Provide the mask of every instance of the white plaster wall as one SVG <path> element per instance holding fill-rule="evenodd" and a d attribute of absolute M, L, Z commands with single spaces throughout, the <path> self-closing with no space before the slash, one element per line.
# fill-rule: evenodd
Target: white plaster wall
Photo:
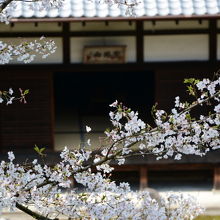
<path fill-rule="evenodd" d="M 136 60 L 136 44 L 135 37 L 120 37 L 116 36 L 118 37 L 79 37 L 71 38 L 71 63 L 82 63 L 83 59 L 83 50 L 85 46 L 91 46 L 110 45 L 126 45 L 126 53 L 125 62 L 135 62 Z"/>
<path fill-rule="evenodd" d="M 62 26 L 59 26 L 58 23 L 52 23 L 40 22 L 36 25 L 38 26 L 35 26 L 35 23 L 14 23 L 14 26 L 12 26 L 9 24 L 0 23 L 0 32 L 4 32 L 8 31 L 13 32 L 31 32 L 29 31 L 38 32 L 44 31 L 51 32 L 58 31 L 62 31 Z"/>
<path fill-rule="evenodd" d="M 144 61 L 178 61 L 201 60 L 208 60 L 209 56 L 208 35 L 203 34 L 199 35 L 172 35 L 144 36 Z"/>
<path fill-rule="evenodd" d="M 156 20 L 155 25 L 151 22 L 153 21 L 145 21 L 144 24 L 144 29 L 147 30 L 160 30 L 171 29 L 169 30 L 176 29 L 207 29 L 208 27 L 208 21 L 203 19 L 201 25 L 198 20 L 184 21 L 179 21 L 177 25 L 175 21 L 176 20 L 171 20 L 173 21 L 157 21 Z"/>
<path fill-rule="evenodd" d="M 50 64 L 51 63 L 62 63 L 63 61 L 63 53 L 62 39 L 60 38 L 46 38 L 49 40 L 51 39 L 55 41 L 57 47 L 56 52 L 52 54 L 45 59 L 42 59 L 41 56 L 36 56 L 34 60 L 34 61 L 31 62 L 31 64 L 41 64 L 46 63 Z M 26 41 L 33 41 L 37 39 L 38 38 L 0 38 L 0 42 L 1 41 L 11 44 L 15 44 L 16 45 L 20 43 L 25 40 Z M 23 62 L 19 62 L 15 60 L 14 60 L 9 63 L 11 64 L 23 64 Z"/>
<path fill-rule="evenodd" d="M 120 21 L 114 22 L 108 22 L 108 25 L 103 21 L 99 22 L 85 22 L 85 23 L 84 27 L 82 22 L 72 22 L 70 25 L 70 30 L 73 31 L 107 31 L 124 30 L 134 30 L 135 28 L 135 22 L 131 22 L 131 24 L 128 23 L 130 22 L 118 22 Z"/>

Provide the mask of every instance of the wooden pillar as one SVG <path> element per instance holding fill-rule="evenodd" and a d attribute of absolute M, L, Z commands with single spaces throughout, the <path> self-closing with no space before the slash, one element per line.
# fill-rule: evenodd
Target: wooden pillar
<path fill-rule="evenodd" d="M 216 167 L 214 169 L 214 187 L 213 185 L 214 190 L 220 190 L 220 166 Z"/>
<path fill-rule="evenodd" d="M 145 166 L 141 166 L 140 169 L 139 173 L 140 171 L 140 190 L 142 190 L 148 186 L 148 182 L 147 171 L 147 167 Z"/>
<path fill-rule="evenodd" d="M 143 21 L 136 21 L 136 49 L 137 63 L 139 64 L 143 64 L 144 60 L 144 43 L 143 26 Z"/>
<path fill-rule="evenodd" d="M 70 24 L 68 22 L 64 22 L 63 25 L 63 63 L 65 64 L 69 64 L 70 62 Z"/>
<path fill-rule="evenodd" d="M 217 23 L 216 19 L 213 19 L 209 20 L 209 60 L 210 62 L 215 64 L 217 60 Z"/>

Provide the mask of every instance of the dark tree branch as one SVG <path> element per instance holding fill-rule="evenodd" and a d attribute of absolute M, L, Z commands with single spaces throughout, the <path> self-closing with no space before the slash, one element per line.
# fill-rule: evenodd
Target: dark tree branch
<path fill-rule="evenodd" d="M 16 208 L 17 208 L 27 214 L 31 216 L 35 219 L 40 220 L 59 220 L 58 218 L 52 219 L 41 215 L 35 212 L 24 206 L 20 204 L 16 203 Z"/>

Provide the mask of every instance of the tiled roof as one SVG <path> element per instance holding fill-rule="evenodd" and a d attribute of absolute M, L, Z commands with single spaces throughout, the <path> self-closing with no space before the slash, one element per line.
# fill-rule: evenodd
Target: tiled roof
<path fill-rule="evenodd" d="M 59 17 L 63 18 L 76 17 L 76 18 L 85 17 L 91 18 L 96 17 L 114 17 L 125 16 L 126 8 L 127 7 L 123 6 L 117 7 L 116 5 L 110 6 L 103 4 L 99 3 L 100 0 L 64 0 L 63 6 L 59 9 L 52 9 L 47 11 L 45 10 L 41 11 L 35 10 L 30 10 L 30 7 L 25 3 L 20 2 L 15 10 L 13 10 L 13 17 L 22 17 L 29 18 L 33 17 L 38 18 L 45 18 L 43 17 L 52 18 Z M 206 15 L 214 15 L 220 13 L 220 0 L 140 0 L 140 4 L 135 7 L 136 16 L 182 16 L 199 15 L 197 16 Z"/>

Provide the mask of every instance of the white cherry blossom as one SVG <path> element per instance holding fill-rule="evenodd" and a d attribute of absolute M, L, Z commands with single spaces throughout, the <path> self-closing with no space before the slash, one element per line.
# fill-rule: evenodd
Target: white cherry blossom
<path fill-rule="evenodd" d="M 37 54 L 41 56 L 43 60 L 44 59 L 55 52 L 57 47 L 56 46 L 54 41 L 52 40 L 48 40 L 43 37 L 38 40 L 30 41 L 23 40 L 19 43 L 21 44 L 14 45 L 12 44 L 8 44 L 2 41 L 0 41 L 0 64 L 7 64 L 11 61 L 16 59 L 16 60 L 20 62 L 29 63 L 33 61 Z"/>

